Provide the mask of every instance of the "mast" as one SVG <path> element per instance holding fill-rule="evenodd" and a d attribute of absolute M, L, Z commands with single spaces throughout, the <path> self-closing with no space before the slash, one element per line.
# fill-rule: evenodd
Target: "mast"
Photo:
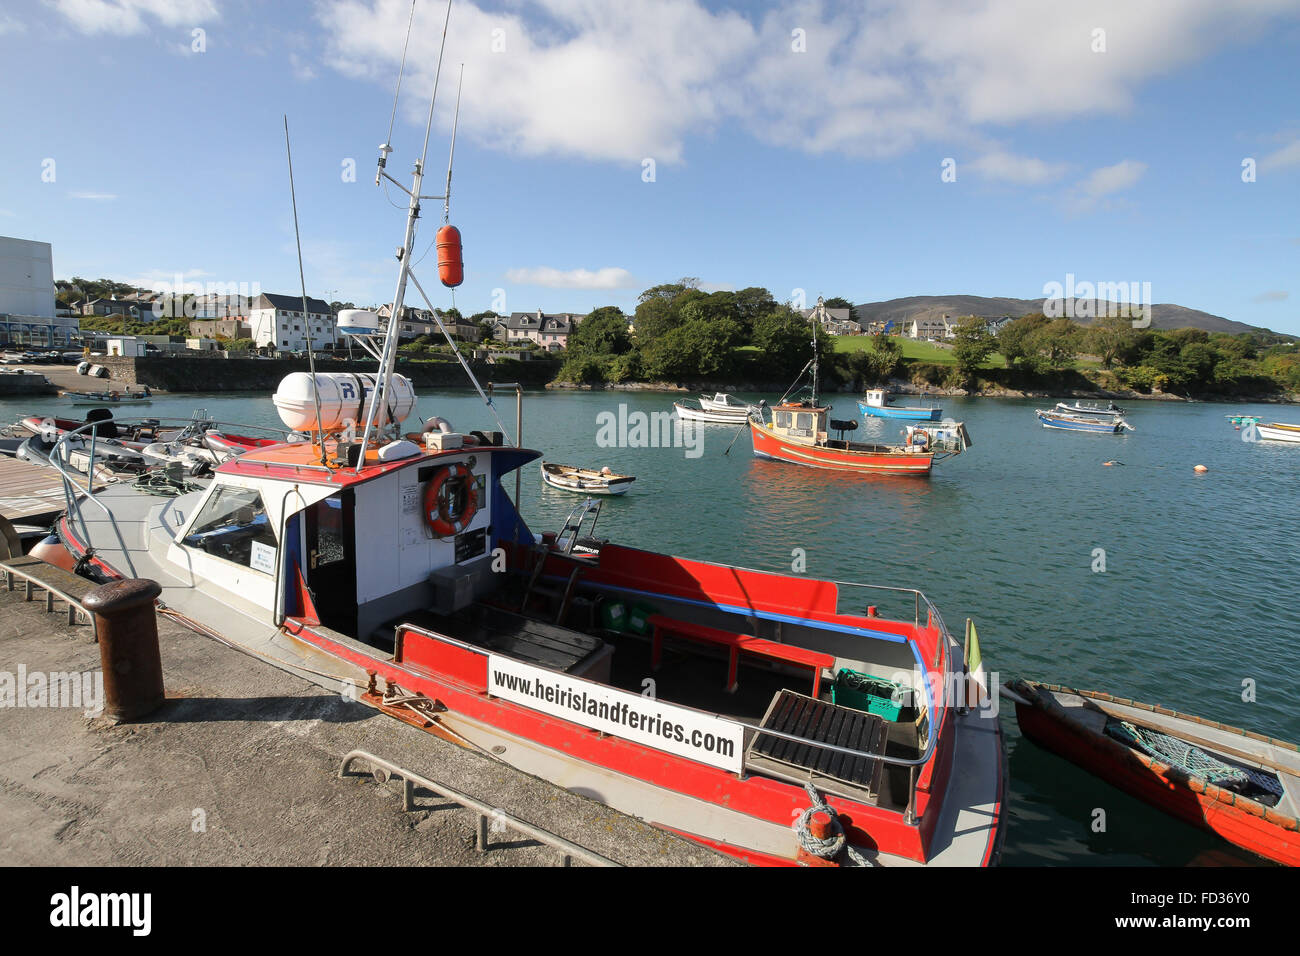
<path fill-rule="evenodd" d="M 425 137 L 421 157 L 414 165 L 412 183 L 409 190 L 386 172 L 386 155 L 393 150 L 388 142 L 380 146 L 376 184 L 385 178 L 409 195 L 407 221 L 403 243 L 398 251 L 399 273 L 374 389 L 365 408 L 365 426 L 357 469 L 362 467 L 372 433 L 379 434 L 387 424 L 388 406 L 385 394 L 396 364 L 398 335 L 397 331 L 401 318 L 411 258 L 420 212 L 422 199 L 447 200 L 448 196 L 424 196 L 421 191 L 438 86 L 451 9 L 452 0 L 448 0 L 440 49 L 428 113 Z M 411 28 L 408 22 L 408 43 Z M 394 115 L 398 105 L 395 98 Z"/>
<path fill-rule="evenodd" d="M 815 408 L 818 404 L 817 392 L 818 388 L 819 356 L 817 337 L 817 329 L 820 322 L 820 317 L 824 307 L 822 297 L 819 297 L 817 305 L 812 314 L 813 334 L 812 381 L 812 403 Z"/>

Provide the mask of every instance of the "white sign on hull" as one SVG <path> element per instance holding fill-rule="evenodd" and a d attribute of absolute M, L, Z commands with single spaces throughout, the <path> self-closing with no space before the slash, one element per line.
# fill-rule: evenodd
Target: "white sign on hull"
<path fill-rule="evenodd" d="M 488 694 L 618 737 L 739 774 L 742 768 L 743 750 L 743 727 L 739 724 L 685 708 L 495 655 L 488 655 Z"/>

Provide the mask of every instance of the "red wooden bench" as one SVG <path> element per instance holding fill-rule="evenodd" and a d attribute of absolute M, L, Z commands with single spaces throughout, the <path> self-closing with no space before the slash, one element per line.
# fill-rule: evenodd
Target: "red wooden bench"
<path fill-rule="evenodd" d="M 764 658 L 783 661 L 809 667 L 813 672 L 812 698 L 818 699 L 822 668 L 833 668 L 835 656 L 796 646 L 683 621 L 657 614 L 649 616 L 648 621 L 652 626 L 652 667 L 657 670 L 660 664 L 663 636 L 667 634 L 725 646 L 730 651 L 726 689 L 729 694 L 737 689 L 739 656 L 742 652 Z"/>

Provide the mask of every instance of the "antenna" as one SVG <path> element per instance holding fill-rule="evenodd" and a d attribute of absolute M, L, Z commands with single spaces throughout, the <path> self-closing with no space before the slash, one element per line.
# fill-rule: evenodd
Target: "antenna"
<path fill-rule="evenodd" d="M 417 0 L 412 0 L 406 36 L 404 44 L 396 87 L 393 108 L 390 117 L 390 125 L 387 138 L 379 148 L 380 152 L 375 180 L 375 186 L 380 185 L 388 154 L 392 152 L 391 141 L 400 94 L 400 90 L 409 41 L 412 29 L 414 13 Z"/>
<path fill-rule="evenodd" d="M 440 49 L 430 101 L 424 142 L 420 159 L 414 165 L 412 187 L 408 190 L 383 169 L 387 153 L 392 151 L 387 143 L 381 146 L 379 177 L 385 178 L 407 192 L 409 197 L 407 225 L 403 244 L 397 253 L 400 264 L 399 274 L 377 376 L 365 411 L 366 423 L 356 468 L 359 472 L 363 464 L 372 433 L 380 432 L 387 424 L 387 403 L 385 393 L 396 363 L 397 327 L 401 320 L 407 281 L 410 271 L 411 257 L 420 211 L 420 199 L 445 199 L 445 197 L 421 196 L 423 176 L 450 16 L 452 0 L 448 0 Z"/>
<path fill-rule="evenodd" d="M 321 426 L 323 420 L 319 393 L 316 383 L 316 372 L 314 362 L 314 346 L 311 335 L 310 319 L 305 288 L 305 275 L 303 267 L 291 154 L 287 114 L 284 114 L 284 122 L 294 224 L 300 277 L 304 324 L 317 420 L 317 429 L 313 434 L 319 438 L 320 446 L 321 463 L 327 465 L 324 436 Z M 273 319 L 272 330 L 275 324 Z"/>
<path fill-rule="evenodd" d="M 459 109 L 463 84 L 464 63 L 460 67 L 456 104 L 454 114 L 453 124 L 444 199 L 444 223 L 449 221 L 449 208 L 455 145 L 458 126 Z"/>

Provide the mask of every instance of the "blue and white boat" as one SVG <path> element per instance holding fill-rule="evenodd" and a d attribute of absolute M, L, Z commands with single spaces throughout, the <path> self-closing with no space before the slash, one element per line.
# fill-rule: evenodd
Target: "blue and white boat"
<path fill-rule="evenodd" d="M 928 421 L 940 421 L 942 417 L 942 408 L 936 406 L 926 407 L 915 406 L 911 407 L 889 405 L 884 389 L 866 390 L 864 399 L 858 402 L 859 407 L 864 415 L 872 417 Z"/>
<path fill-rule="evenodd" d="M 1122 418 L 1116 415 L 1109 420 L 1100 418 L 1069 414 L 1053 410 L 1037 409 L 1036 415 L 1044 427 L 1087 432 L 1116 434 L 1128 430 L 1136 430 Z"/>
<path fill-rule="evenodd" d="M 1105 407 L 1094 405 L 1084 405 L 1079 403 L 1071 404 L 1060 402 L 1055 407 L 1057 411 L 1065 414 L 1110 417 L 1122 416 L 1126 414 L 1125 410 L 1111 402 Z"/>

